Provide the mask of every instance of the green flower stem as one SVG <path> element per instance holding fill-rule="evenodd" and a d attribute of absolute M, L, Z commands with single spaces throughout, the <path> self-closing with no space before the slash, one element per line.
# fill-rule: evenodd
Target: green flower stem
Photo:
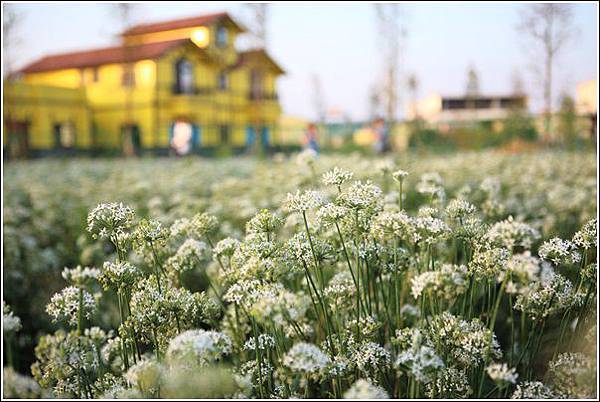
<path fill-rule="evenodd" d="M 359 314 L 358 311 L 359 308 L 365 310 L 360 296 L 360 293 L 356 277 L 352 268 L 352 266 L 342 233 L 336 220 L 335 225 L 342 246 L 344 255 L 353 281 L 356 289 L 357 301 L 357 314 Z"/>
<path fill-rule="evenodd" d="M 82 335 L 83 323 L 83 288 L 79 288 L 78 310 L 77 330 L 77 334 L 80 336 Z"/>
<path fill-rule="evenodd" d="M 258 387 L 259 385 L 259 395 L 261 399 L 264 399 L 265 397 L 263 389 L 262 368 L 262 360 L 259 346 L 258 331 L 255 319 L 251 316 L 249 316 L 250 320 L 251 320 L 255 342 L 255 357 L 256 361 L 259 380 Z"/>
<path fill-rule="evenodd" d="M 302 214 L 306 231 L 314 262 L 316 271 L 320 280 L 321 293 L 319 293 L 308 271 L 308 267 L 305 266 L 305 269 L 307 276 L 314 288 L 316 296 L 321 304 L 325 320 L 327 335 L 329 339 L 330 347 L 332 355 L 332 359 L 335 354 L 335 347 L 332 340 L 331 329 L 331 322 L 327 308 L 323 298 L 324 284 L 324 279 L 322 270 L 318 261 L 312 240 L 311 234 L 309 229 L 305 211 L 303 211 Z"/>

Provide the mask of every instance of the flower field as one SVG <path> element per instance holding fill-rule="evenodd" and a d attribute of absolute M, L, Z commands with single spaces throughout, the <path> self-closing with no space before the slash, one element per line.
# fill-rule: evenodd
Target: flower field
<path fill-rule="evenodd" d="M 379 159 L 355 155 L 314 155 L 307 152 L 290 157 L 224 159 L 50 160 L 6 164 L 4 174 L 3 275 L 4 397 L 140 398 L 592 398 L 596 396 L 597 205 L 596 154 L 545 151 L 533 154 L 465 153 L 450 155 L 403 155 Z"/>

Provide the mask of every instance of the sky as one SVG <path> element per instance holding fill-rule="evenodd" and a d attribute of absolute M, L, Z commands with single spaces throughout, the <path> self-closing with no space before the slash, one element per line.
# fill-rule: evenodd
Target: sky
<path fill-rule="evenodd" d="M 317 75 L 321 84 L 321 97 L 327 109 L 340 111 L 355 121 L 368 118 L 370 88 L 378 81 L 383 61 L 377 34 L 376 18 L 373 5 L 361 3 L 297 4 L 279 3 L 270 5 L 267 30 L 269 54 L 286 70 L 286 75 L 279 79 L 278 90 L 285 115 L 316 118 L 313 76 Z M 510 94 L 515 71 L 523 78 L 533 111 L 541 106 L 541 91 L 532 64 L 531 49 L 523 35 L 518 32 L 519 13 L 526 4 L 485 3 L 406 3 L 401 6 L 401 18 L 408 34 L 400 56 L 400 81 L 405 83 L 408 73 L 415 73 L 419 83 L 418 96 L 422 97 L 434 93 L 450 95 L 464 93 L 468 67 L 473 66 L 478 73 L 481 94 Z M 47 54 L 118 44 L 119 23 L 113 5 L 106 3 L 20 4 L 12 5 L 20 16 L 18 31 L 19 44 L 14 63 L 19 67 Z M 560 55 L 555 66 L 556 102 L 561 93 L 574 94 L 577 83 L 597 77 L 598 61 L 598 9 L 596 4 L 574 4 L 573 9 L 574 36 Z M 137 22 L 151 22 L 198 15 L 216 11 L 227 11 L 244 24 L 249 10 L 241 4 L 200 2 L 190 3 L 139 3 L 135 13 Z M 398 114 L 401 118 L 408 95 L 401 87 Z"/>

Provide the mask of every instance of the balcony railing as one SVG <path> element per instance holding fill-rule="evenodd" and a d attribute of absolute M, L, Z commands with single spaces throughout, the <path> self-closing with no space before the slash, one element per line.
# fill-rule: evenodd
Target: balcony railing
<path fill-rule="evenodd" d="M 185 95 L 189 96 L 200 95 L 206 95 L 216 93 L 225 93 L 236 96 L 245 97 L 249 100 L 254 101 L 274 101 L 278 100 L 278 94 L 275 92 L 257 92 L 253 91 L 249 92 L 242 92 L 229 89 L 221 89 L 215 86 L 213 87 L 204 87 L 196 86 L 189 88 L 182 88 L 174 83 L 170 89 L 171 93 L 175 95 Z"/>
<path fill-rule="evenodd" d="M 275 92 L 249 92 L 248 95 L 248 99 L 251 100 L 256 101 L 267 100 L 278 100 L 278 94 Z"/>
<path fill-rule="evenodd" d="M 175 83 L 171 89 L 172 93 L 178 95 L 202 95 L 211 93 L 216 89 L 209 87 L 202 87 L 196 86 L 188 88 L 183 88 Z"/>

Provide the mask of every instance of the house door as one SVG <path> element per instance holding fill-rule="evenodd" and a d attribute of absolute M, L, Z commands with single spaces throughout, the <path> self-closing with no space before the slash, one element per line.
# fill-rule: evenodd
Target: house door
<path fill-rule="evenodd" d="M 262 127 L 261 130 L 261 143 L 264 148 L 268 148 L 270 144 L 270 131 L 268 127 Z"/>
<path fill-rule="evenodd" d="M 25 158 L 28 157 L 29 151 L 29 123 L 24 121 L 6 122 L 7 128 L 7 153 L 9 159 Z"/>
<path fill-rule="evenodd" d="M 122 144 L 123 154 L 126 156 L 135 156 L 140 154 L 141 148 L 141 144 L 140 131 L 138 125 L 133 124 L 129 124 L 122 127 Z"/>

